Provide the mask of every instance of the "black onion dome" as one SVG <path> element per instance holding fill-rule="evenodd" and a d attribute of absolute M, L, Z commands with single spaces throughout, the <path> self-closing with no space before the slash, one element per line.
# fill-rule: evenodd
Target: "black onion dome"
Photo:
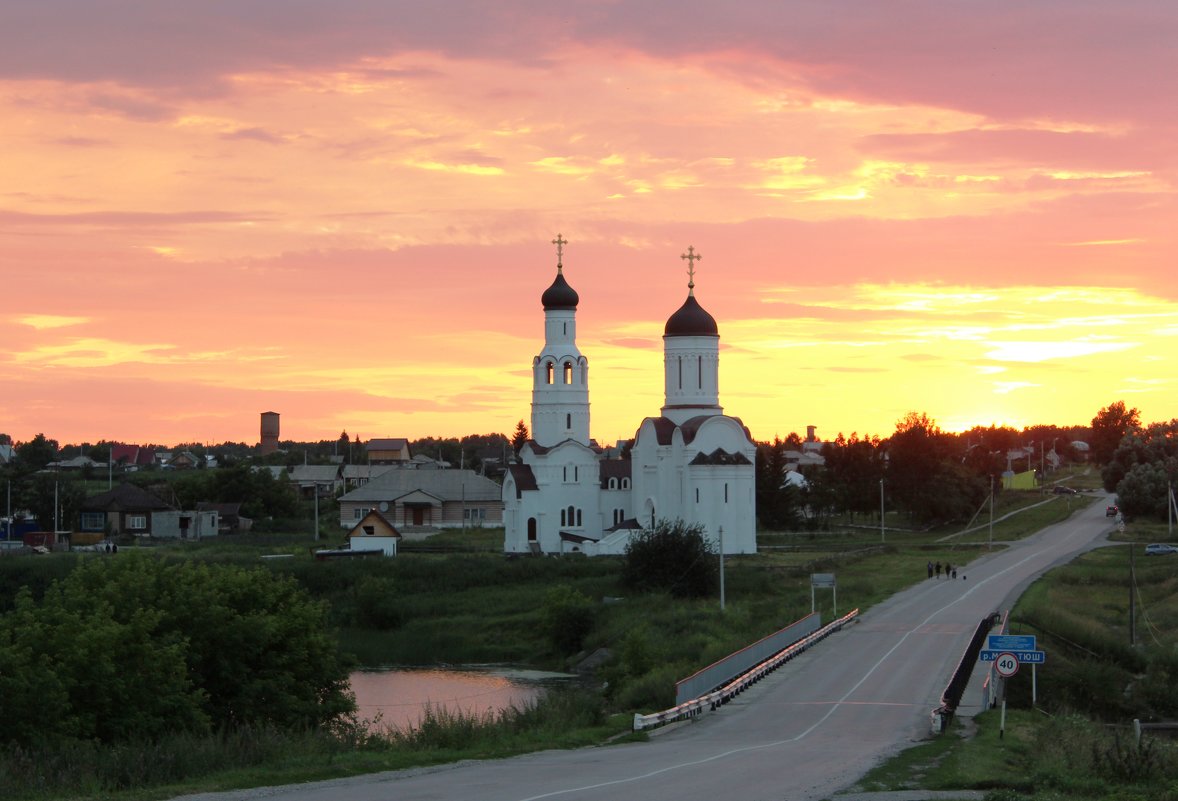
<path fill-rule="evenodd" d="M 689 295 L 683 305 L 666 321 L 664 336 L 718 336 L 718 328 L 715 319 L 705 310 L 701 307 L 693 295 Z"/>
<path fill-rule="evenodd" d="M 548 289 L 542 294 L 541 300 L 544 310 L 575 310 L 579 302 L 578 293 L 568 284 L 561 271 L 558 271 L 556 278 Z"/>

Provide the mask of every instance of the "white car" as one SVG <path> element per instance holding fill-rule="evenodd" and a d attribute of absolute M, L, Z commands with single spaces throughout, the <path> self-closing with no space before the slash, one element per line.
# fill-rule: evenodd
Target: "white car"
<path fill-rule="evenodd" d="M 1178 546 L 1166 543 L 1156 543 L 1152 544 L 1148 544 L 1145 549 L 1145 555 L 1166 555 L 1178 553 Z"/>

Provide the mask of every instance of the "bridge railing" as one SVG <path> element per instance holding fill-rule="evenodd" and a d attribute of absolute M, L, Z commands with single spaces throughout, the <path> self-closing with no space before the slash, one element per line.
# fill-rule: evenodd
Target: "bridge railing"
<path fill-rule="evenodd" d="M 944 731 L 955 714 L 963 696 L 974 667 L 990 630 L 999 623 L 1001 616 L 996 612 L 982 619 L 979 623 L 941 698 L 941 706 L 933 710 L 930 717 L 930 726 L 934 734 Z"/>
<path fill-rule="evenodd" d="M 779 667 L 836 631 L 840 630 L 859 615 L 858 608 L 826 625 L 815 630 L 712 691 L 678 704 L 670 709 L 646 715 L 635 713 L 632 730 L 638 731 L 696 717 L 708 711 L 714 711 L 755 683 Z"/>
<path fill-rule="evenodd" d="M 795 622 L 737 651 L 690 676 L 676 683 L 676 705 L 699 697 L 747 671 L 818 629 L 822 625 L 819 613 L 812 613 Z"/>

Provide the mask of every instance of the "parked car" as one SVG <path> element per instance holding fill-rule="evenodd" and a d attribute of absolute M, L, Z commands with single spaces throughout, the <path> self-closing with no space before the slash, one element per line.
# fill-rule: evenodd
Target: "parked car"
<path fill-rule="evenodd" d="M 1148 544 L 1145 549 L 1145 555 L 1166 555 L 1178 553 L 1178 546 L 1167 543 L 1156 543 L 1152 544 Z"/>
<path fill-rule="evenodd" d="M 1106 507 L 1106 517 L 1116 517 L 1119 513 L 1119 507 L 1115 505 L 1111 505 Z"/>

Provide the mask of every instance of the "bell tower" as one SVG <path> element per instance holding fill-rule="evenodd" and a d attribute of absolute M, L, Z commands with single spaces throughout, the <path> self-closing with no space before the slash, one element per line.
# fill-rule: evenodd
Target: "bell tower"
<path fill-rule="evenodd" d="M 544 345 L 541 353 L 534 358 L 531 424 L 532 440 L 544 447 L 552 447 L 570 438 L 584 445 L 589 445 L 588 362 L 576 346 L 576 311 L 580 298 L 563 276 L 563 246 L 569 243 L 559 234 L 552 242 L 557 247 L 557 273 L 553 282 L 541 296 L 545 316 Z"/>

